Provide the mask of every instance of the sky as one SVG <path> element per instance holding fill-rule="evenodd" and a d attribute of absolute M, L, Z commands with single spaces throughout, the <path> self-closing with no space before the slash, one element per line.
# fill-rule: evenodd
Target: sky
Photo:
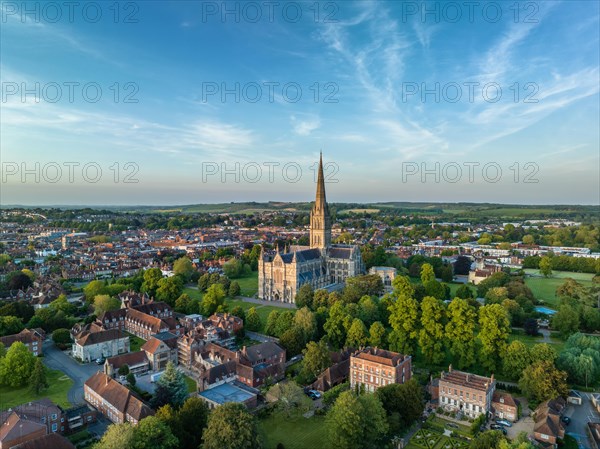
<path fill-rule="evenodd" d="M 130 2 L 1 2 L 0 40 L 2 97 L 0 107 L 1 205 L 161 205 L 253 201 L 311 201 L 315 195 L 315 166 L 322 150 L 329 202 L 425 201 L 438 202 L 494 202 L 516 204 L 600 204 L 599 1 L 438 2 L 385 1 L 279 2 L 144 1 Z"/>

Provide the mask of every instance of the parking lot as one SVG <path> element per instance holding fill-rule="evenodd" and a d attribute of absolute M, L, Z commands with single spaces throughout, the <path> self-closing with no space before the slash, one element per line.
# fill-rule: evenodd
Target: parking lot
<path fill-rule="evenodd" d="M 580 448 L 582 449 L 592 447 L 587 433 L 587 422 L 600 422 L 600 415 L 593 407 L 589 393 L 581 392 L 582 400 L 582 405 L 575 405 L 569 404 L 564 414 L 566 416 L 570 417 L 572 421 L 566 428 L 566 432 L 577 440 Z"/>

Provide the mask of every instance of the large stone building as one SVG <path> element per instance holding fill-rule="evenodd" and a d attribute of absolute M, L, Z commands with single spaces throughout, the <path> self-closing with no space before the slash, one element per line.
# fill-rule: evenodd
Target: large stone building
<path fill-rule="evenodd" d="M 291 248 L 289 252 L 280 253 L 279 248 L 273 253 L 267 254 L 263 251 L 259 260 L 259 287 L 258 295 L 260 299 L 293 303 L 297 292 L 302 285 L 309 284 L 315 289 L 328 288 L 335 288 L 342 285 L 348 277 L 355 276 L 364 273 L 364 268 L 359 247 L 355 245 L 331 245 L 331 219 L 325 193 L 325 184 L 321 157 L 319 165 L 317 184 L 316 198 L 310 213 L 310 246 L 296 246 Z"/>

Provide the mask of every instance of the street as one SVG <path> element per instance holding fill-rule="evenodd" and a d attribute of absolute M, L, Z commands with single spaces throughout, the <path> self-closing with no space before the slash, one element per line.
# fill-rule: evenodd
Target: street
<path fill-rule="evenodd" d="M 594 410 L 589 393 L 580 392 L 583 400 L 582 405 L 575 405 L 569 404 L 564 414 L 566 416 L 570 417 L 572 421 L 566 428 L 566 432 L 577 440 L 580 448 L 587 448 L 591 447 L 587 431 L 587 422 L 600 422 L 600 414 Z"/>
<path fill-rule="evenodd" d="M 73 405 L 82 404 L 84 400 L 83 385 L 85 381 L 95 373 L 104 367 L 94 364 L 96 363 L 80 364 L 67 354 L 56 347 L 50 339 L 43 342 L 44 358 L 45 363 L 49 368 L 62 371 L 74 381 L 74 386 L 68 391 L 68 399 Z"/>

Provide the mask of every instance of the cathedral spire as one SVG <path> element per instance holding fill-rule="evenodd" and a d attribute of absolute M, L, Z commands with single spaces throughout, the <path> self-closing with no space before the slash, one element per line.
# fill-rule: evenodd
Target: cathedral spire
<path fill-rule="evenodd" d="M 323 169 L 322 152 L 320 156 L 317 180 L 317 188 L 315 201 L 312 208 L 310 216 L 310 244 L 311 248 L 319 248 L 323 249 L 329 247 L 331 243 L 331 220 L 328 207 L 326 200 L 324 174 Z"/>
<path fill-rule="evenodd" d="M 316 209 L 321 210 L 325 210 L 326 204 L 325 184 L 324 179 L 323 168 L 322 155 L 322 151 L 320 154 L 317 182 L 316 200 L 315 203 Z"/>

